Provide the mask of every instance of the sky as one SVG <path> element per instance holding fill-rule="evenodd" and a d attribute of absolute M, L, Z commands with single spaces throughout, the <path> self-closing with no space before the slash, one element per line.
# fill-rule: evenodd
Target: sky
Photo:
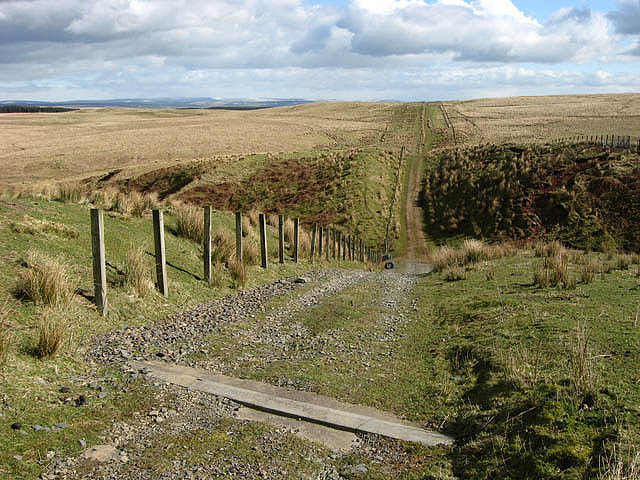
<path fill-rule="evenodd" d="M 640 0 L 562 0 L 558 2 L 491 0 L 0 0 L 0 100 L 20 99 L 58 101 L 82 99 L 190 97 L 239 98 L 303 98 L 311 100 L 446 100 L 521 95 L 640 92 Z"/>

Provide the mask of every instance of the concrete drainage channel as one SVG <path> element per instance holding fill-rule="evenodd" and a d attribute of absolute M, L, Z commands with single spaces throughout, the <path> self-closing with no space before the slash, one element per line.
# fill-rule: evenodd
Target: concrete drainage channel
<path fill-rule="evenodd" d="M 205 392 L 230 399 L 246 406 L 238 412 L 238 418 L 259 421 L 289 427 L 302 438 L 323 443 L 332 450 L 348 450 L 356 440 L 355 433 L 372 433 L 396 439 L 420 443 L 428 446 L 453 444 L 453 438 L 417 427 L 388 413 L 379 411 L 372 408 L 343 403 L 331 398 L 305 392 L 296 391 L 248 380 L 243 380 L 216 374 L 211 374 L 204 370 L 157 362 L 143 362 L 135 361 L 130 363 L 131 367 L 159 380 L 185 387 L 192 390 Z"/>

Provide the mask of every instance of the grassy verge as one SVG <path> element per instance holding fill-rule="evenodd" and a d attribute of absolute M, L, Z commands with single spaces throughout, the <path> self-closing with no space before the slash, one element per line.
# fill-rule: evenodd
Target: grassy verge
<path fill-rule="evenodd" d="M 123 326 L 152 323 L 170 314 L 231 292 L 233 283 L 230 273 L 223 267 L 222 283 L 217 288 L 202 281 L 201 247 L 193 241 L 176 236 L 176 219 L 170 214 L 165 216 L 169 287 L 169 296 L 165 298 L 153 291 L 141 297 L 126 279 L 131 275 L 130 252 L 141 249 L 146 253 L 136 256 L 136 268 L 153 273 L 153 242 L 152 221 L 148 216 L 130 217 L 114 212 L 105 213 L 106 249 L 109 313 L 105 318 L 99 316 L 89 298 L 93 295 L 89 211 L 88 205 L 66 204 L 27 197 L 0 201 L 0 297 L 2 304 L 2 373 L 0 395 L 0 477 L 7 478 L 37 478 L 49 462 L 47 452 L 63 455 L 80 452 L 79 440 L 84 438 L 89 445 L 98 443 L 113 421 L 130 415 L 152 401 L 150 392 L 141 384 L 125 384 L 117 372 L 105 371 L 87 363 L 84 355 L 93 335 Z M 33 301 L 19 291 L 20 277 L 32 270 L 30 252 L 39 252 L 64 266 L 73 294 L 71 300 L 62 307 L 50 307 Z M 306 272 L 313 266 L 303 260 L 298 266 L 289 262 L 281 266 L 274 262 L 266 272 L 255 265 L 247 265 L 247 287 Z M 50 358 L 40 358 L 42 326 L 55 325 L 62 321 L 66 326 L 59 348 Z M 231 215 L 215 212 L 212 229 L 231 232 L 235 221 Z M 269 228 L 270 258 L 276 259 L 276 232 Z M 60 423 L 67 424 L 59 431 L 33 431 L 32 425 L 50 427 Z M 97 378 L 105 390 L 99 391 L 89 385 Z"/>
<path fill-rule="evenodd" d="M 534 251 L 516 253 L 512 250 L 507 256 L 465 264 L 463 280 L 447 281 L 445 271 L 421 278 L 411 296 L 415 304 L 392 338 L 385 337 L 385 318 L 398 311 L 380 301 L 384 284 L 372 279 L 339 292 L 287 322 L 305 326 L 305 340 L 287 347 L 287 359 L 280 359 L 271 345 L 243 341 L 241 332 L 250 325 L 231 326 L 219 337 L 212 338 L 212 356 L 224 364 L 236 358 L 246 359 L 234 365 L 232 374 L 304 388 L 347 401 L 384 409 L 456 437 L 453 449 L 429 449 L 408 444 L 392 444 L 399 456 L 379 464 L 374 455 L 360 453 L 339 458 L 337 464 L 365 463 L 369 468 L 369 478 L 446 478 L 449 474 L 461 478 L 604 478 L 607 463 L 614 460 L 629 469 L 640 441 L 640 411 L 636 402 L 640 395 L 640 347 L 637 321 L 639 280 L 637 267 L 611 269 L 588 282 L 543 288 L 534 284 L 534 274 L 544 259 L 535 256 Z M 604 255 L 572 253 L 567 273 L 579 279 L 581 266 L 587 259 L 605 265 L 613 260 Z M 614 452 L 629 452 L 627 463 Z M 228 345 L 229 337 L 238 342 Z"/>

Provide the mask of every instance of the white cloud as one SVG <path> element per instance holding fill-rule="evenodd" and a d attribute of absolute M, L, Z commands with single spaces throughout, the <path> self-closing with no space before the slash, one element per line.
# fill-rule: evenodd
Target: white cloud
<path fill-rule="evenodd" d="M 595 82 L 597 66 L 590 77 L 550 75 L 549 65 L 631 60 L 640 47 L 613 31 L 613 21 L 621 29 L 619 17 L 585 9 L 559 9 L 546 23 L 525 15 L 509 0 L 353 0 L 347 6 L 311 5 L 301 0 L 57 0 L 1 0 L 0 5 L 0 81 L 5 85 L 65 85 L 76 89 L 90 81 L 108 91 L 153 92 L 182 90 L 190 95 L 189 83 L 200 86 L 199 94 L 206 94 L 205 89 L 224 86 L 230 93 L 241 89 L 238 82 L 273 90 L 281 89 L 284 96 L 298 96 L 295 91 L 307 91 L 296 82 L 310 82 L 308 96 L 318 98 L 313 92 L 344 92 L 363 94 L 374 91 L 386 97 L 407 98 L 399 87 L 403 81 L 413 93 L 419 84 L 434 88 L 437 81 L 492 82 L 551 82 Z M 633 9 L 633 0 L 623 0 L 621 8 Z M 387 87 L 391 78 L 399 88 Z M 378 88 L 371 82 L 382 82 Z"/>

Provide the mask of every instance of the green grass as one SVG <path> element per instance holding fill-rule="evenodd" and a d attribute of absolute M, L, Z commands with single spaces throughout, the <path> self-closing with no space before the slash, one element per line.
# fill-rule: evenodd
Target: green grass
<path fill-rule="evenodd" d="M 169 214 L 165 215 L 167 268 L 169 280 L 169 296 L 165 298 L 154 292 L 142 298 L 132 294 L 125 284 L 124 274 L 126 254 L 132 246 L 139 246 L 149 253 L 153 252 L 152 218 L 129 218 L 112 212 L 104 215 L 107 269 L 109 312 L 104 318 L 97 313 L 93 304 L 82 295 L 93 296 L 89 206 L 68 204 L 24 197 L 9 201 L 0 199 L 0 299 L 9 298 L 11 331 L 6 362 L 0 382 L 0 401 L 4 402 L 0 416 L 0 478 L 37 478 L 47 464 L 41 461 L 49 450 L 69 454 L 79 451 L 77 440 L 84 437 L 90 445 L 99 442 L 98 437 L 105 434 L 113 419 L 123 418 L 150 400 L 146 387 L 132 385 L 125 394 L 115 387 L 106 399 L 100 399 L 81 382 L 73 382 L 71 378 L 89 378 L 92 374 L 84 356 L 93 335 L 128 324 L 132 326 L 152 323 L 166 316 L 231 292 L 231 278 L 228 272 L 224 273 L 225 285 L 220 288 L 211 287 L 202 280 L 201 248 L 197 243 L 175 236 L 175 219 Z M 37 352 L 40 320 L 48 311 L 26 299 L 18 299 L 15 290 L 19 274 L 27 268 L 22 264 L 31 250 L 58 257 L 67 269 L 76 293 L 68 308 L 56 311 L 56 316 L 70 324 L 59 352 L 54 359 L 38 359 Z M 247 287 L 306 272 L 313 267 L 304 260 L 297 266 L 288 261 L 283 267 L 274 262 L 267 271 L 255 266 L 248 267 Z M 24 215 L 34 219 L 52 222 L 77 232 L 77 238 L 11 228 L 10 220 Z M 88 405 L 76 408 L 72 402 L 65 404 L 61 402 L 60 386 L 71 386 L 74 399 L 83 393 L 88 399 Z M 234 217 L 215 211 L 212 228 L 233 231 Z M 35 424 L 48 426 L 63 421 L 71 426 L 58 434 L 33 432 L 30 427 Z M 275 261 L 277 248 L 276 231 L 269 229 L 270 256 Z M 24 436 L 10 429 L 13 422 L 20 422 L 29 435 Z M 99 372 L 95 374 L 112 376 L 114 372 Z M 20 461 L 14 459 L 15 454 L 24 456 Z M 45 380 L 46 385 L 37 382 L 38 377 Z"/>
<path fill-rule="evenodd" d="M 640 352 L 637 320 L 639 281 L 634 270 L 616 270 L 587 284 L 578 284 L 575 289 L 539 288 L 533 284 L 533 273 L 540 260 L 529 253 L 476 264 L 467 270 L 465 280 L 447 283 L 440 272 L 420 279 L 411 296 L 418 304 L 395 340 L 380 341 L 381 319 L 391 312 L 379 302 L 381 284 L 366 282 L 343 291 L 288 321 L 305 324 L 316 348 L 290 346 L 286 359 L 264 362 L 254 360 L 274 353 L 272 345 L 229 343 L 231 332 L 249 329 L 252 323 L 231 326 L 218 337 L 211 337 L 214 359 L 248 358 L 230 373 L 243 377 L 274 382 L 284 378 L 318 393 L 390 411 L 416 422 L 452 434 L 458 441 L 453 449 L 430 449 L 403 444 L 394 447 L 406 452 L 403 465 L 393 465 L 393 475 L 402 478 L 432 478 L 441 467 L 461 478 L 597 478 L 600 460 L 611 452 L 613 445 L 626 439 L 631 445 L 640 443 Z M 392 475 L 365 454 L 342 457 L 339 463 L 364 463 L 371 467 L 369 479 Z M 580 382 L 576 370 L 588 370 L 588 382 Z M 569 273 L 578 277 L 580 265 L 570 264 Z M 579 345 L 588 344 L 581 357 Z"/>

